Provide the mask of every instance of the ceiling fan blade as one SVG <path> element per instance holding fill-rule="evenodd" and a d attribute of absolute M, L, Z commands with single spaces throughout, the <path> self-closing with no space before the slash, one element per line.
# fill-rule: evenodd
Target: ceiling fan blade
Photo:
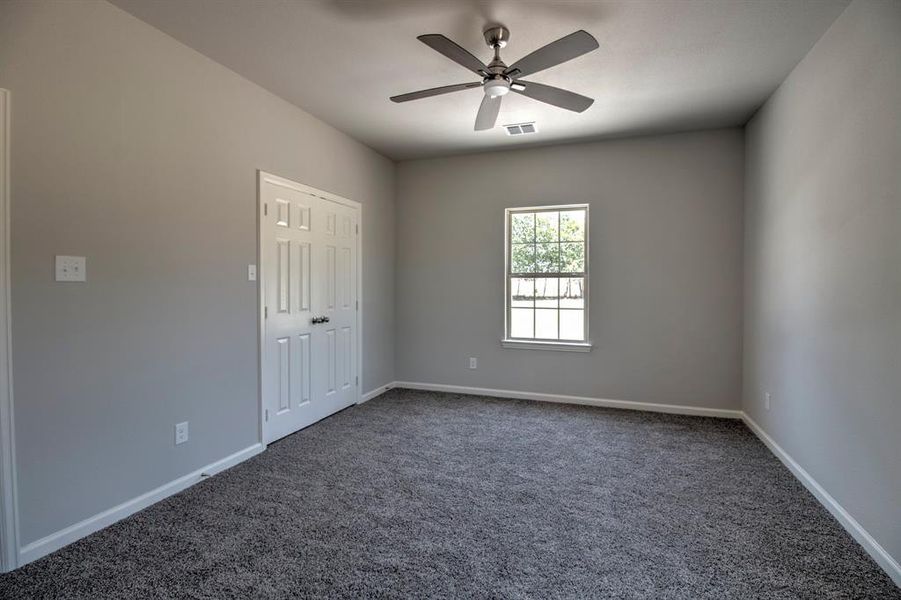
<path fill-rule="evenodd" d="M 593 99 L 573 92 L 552 86 L 519 80 L 514 82 L 514 85 L 510 87 L 512 91 L 536 100 L 575 112 L 582 112 L 591 106 L 594 101 Z M 521 84 L 525 89 L 518 89 L 517 84 Z"/>
<path fill-rule="evenodd" d="M 514 77 L 527 76 L 570 60 L 594 50 L 599 47 L 597 40 L 584 30 L 579 30 L 542 47 L 519 60 L 505 70 L 505 74 Z"/>
<path fill-rule="evenodd" d="M 476 131 L 487 130 L 493 128 L 496 122 L 501 104 L 502 96 L 493 97 L 485 95 L 481 103 L 476 119 L 474 128 Z"/>
<path fill-rule="evenodd" d="M 487 66 L 469 52 L 445 36 L 440 34 L 426 34 L 416 37 L 422 42 L 453 61 L 470 70 L 480 75 L 484 75 L 487 71 Z"/>
<path fill-rule="evenodd" d="M 481 87 L 481 82 L 456 84 L 444 86 L 422 90 L 390 97 L 391 101 L 398 103 L 430 97 L 477 87 Z"/>

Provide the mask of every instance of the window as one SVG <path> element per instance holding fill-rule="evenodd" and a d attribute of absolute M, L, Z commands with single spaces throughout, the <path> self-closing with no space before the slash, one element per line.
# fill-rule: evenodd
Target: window
<path fill-rule="evenodd" d="M 511 209 L 506 210 L 506 318 L 504 347 L 539 348 L 588 351 L 591 345 L 587 343 L 588 318 L 588 261 L 587 250 L 588 228 L 588 205 L 570 205 Z"/>

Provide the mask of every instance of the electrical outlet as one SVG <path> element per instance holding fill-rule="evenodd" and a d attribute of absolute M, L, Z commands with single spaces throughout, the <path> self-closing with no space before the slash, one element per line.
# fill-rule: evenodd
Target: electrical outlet
<path fill-rule="evenodd" d="M 765 410 L 769 411 L 771 406 L 771 395 L 769 392 L 765 392 Z"/>
<path fill-rule="evenodd" d="M 469 360 L 469 369 L 473 369 L 474 370 L 478 368 L 478 361 L 477 357 L 470 357 Z"/>
<path fill-rule="evenodd" d="M 175 444 L 178 445 L 187 442 L 189 438 L 189 426 L 188 422 L 182 422 L 175 425 Z"/>

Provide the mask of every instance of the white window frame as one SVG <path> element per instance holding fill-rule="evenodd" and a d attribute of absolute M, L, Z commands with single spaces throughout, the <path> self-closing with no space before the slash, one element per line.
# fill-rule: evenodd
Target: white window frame
<path fill-rule="evenodd" d="M 589 245 L 590 209 L 588 204 L 570 204 L 566 205 L 546 205 L 509 208 L 505 209 L 504 236 L 505 255 L 504 260 L 504 336 L 501 340 L 501 345 L 505 348 L 578 352 L 589 352 L 592 348 L 589 336 L 590 279 L 589 274 Z M 511 229 L 512 215 L 518 213 L 558 212 L 573 209 L 585 210 L 584 247 L 585 251 L 584 264 L 584 308 L 583 313 L 585 341 L 569 341 L 553 339 L 514 338 L 510 336 L 511 314 L 510 288 L 511 284 Z M 567 274 L 551 273 L 533 274 L 534 277 L 563 276 Z"/>

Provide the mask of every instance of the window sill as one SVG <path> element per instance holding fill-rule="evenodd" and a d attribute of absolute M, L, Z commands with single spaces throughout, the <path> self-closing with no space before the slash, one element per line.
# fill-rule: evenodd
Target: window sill
<path fill-rule="evenodd" d="M 501 345 L 505 348 L 555 351 L 572 352 L 590 352 L 593 344 L 585 342 L 550 342 L 521 340 L 501 339 Z"/>

